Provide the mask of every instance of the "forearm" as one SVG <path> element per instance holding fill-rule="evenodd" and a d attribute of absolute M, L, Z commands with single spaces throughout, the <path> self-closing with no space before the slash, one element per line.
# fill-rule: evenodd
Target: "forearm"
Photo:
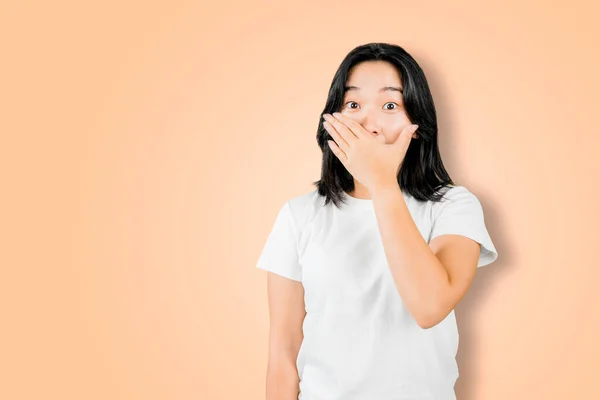
<path fill-rule="evenodd" d="M 266 400 L 297 400 L 299 391 L 299 381 L 298 372 L 294 360 L 289 356 L 288 358 L 272 359 L 269 362 L 267 370 L 266 389 Z"/>
<path fill-rule="evenodd" d="M 421 234 L 412 217 L 397 182 L 392 182 L 379 185 L 373 189 L 371 194 L 387 261 L 399 293 L 408 310 L 421 326 L 425 327 L 429 326 L 430 320 L 436 316 L 450 285 L 448 274 Z"/>

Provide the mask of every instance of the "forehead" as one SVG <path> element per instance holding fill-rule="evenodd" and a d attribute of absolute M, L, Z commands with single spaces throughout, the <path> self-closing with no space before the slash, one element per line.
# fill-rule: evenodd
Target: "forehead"
<path fill-rule="evenodd" d="M 385 87 L 395 87 L 402 89 L 401 78 L 398 72 L 394 66 L 387 62 L 381 61 L 369 61 L 355 65 L 350 71 L 346 86 L 357 87 L 349 90 L 350 92 L 359 93 L 371 92 L 370 93 L 378 92 Z"/>

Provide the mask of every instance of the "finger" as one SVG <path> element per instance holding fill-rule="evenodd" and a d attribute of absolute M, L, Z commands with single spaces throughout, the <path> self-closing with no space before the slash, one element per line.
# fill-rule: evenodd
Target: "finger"
<path fill-rule="evenodd" d="M 381 144 L 386 144 L 386 140 L 384 135 L 382 134 L 380 134 L 375 136 L 375 140 Z"/>
<path fill-rule="evenodd" d="M 369 139 L 373 137 L 369 132 L 367 132 L 363 126 L 355 120 L 341 113 L 335 112 L 337 113 L 333 113 L 333 116 L 348 128 L 357 138 L 362 139 Z"/>
<path fill-rule="evenodd" d="M 412 139 L 414 134 L 418 128 L 418 125 L 411 124 L 405 127 L 401 132 L 395 143 L 396 146 L 401 153 L 407 149 Z"/>
<path fill-rule="evenodd" d="M 327 131 L 332 137 L 335 141 L 335 142 L 344 152 L 348 152 L 350 147 L 349 145 L 346 141 L 330 123 L 324 120 L 323 125 L 324 127 Z"/>
<path fill-rule="evenodd" d="M 345 124 L 335 117 L 331 116 L 328 120 L 329 122 L 344 139 L 351 147 L 352 142 L 358 138 Z M 333 113 L 339 116 L 339 113 Z"/>
<path fill-rule="evenodd" d="M 339 148 L 335 142 L 331 140 L 327 140 L 327 142 L 330 148 L 336 157 L 341 161 L 344 166 L 346 166 L 347 157 L 345 153 Z"/>

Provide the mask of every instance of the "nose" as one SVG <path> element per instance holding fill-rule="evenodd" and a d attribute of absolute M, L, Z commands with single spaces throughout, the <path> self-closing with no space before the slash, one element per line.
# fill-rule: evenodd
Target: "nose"
<path fill-rule="evenodd" d="M 373 136 L 377 136 L 382 134 L 381 125 L 378 121 L 378 118 L 376 114 L 377 110 L 371 111 L 365 111 L 359 118 L 359 123 L 363 126 L 365 130 L 372 134 Z"/>

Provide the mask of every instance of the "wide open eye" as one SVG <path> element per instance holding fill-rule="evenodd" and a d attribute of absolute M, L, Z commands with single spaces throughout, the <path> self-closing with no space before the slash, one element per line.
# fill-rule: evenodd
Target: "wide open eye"
<path fill-rule="evenodd" d="M 349 104 L 353 103 L 357 105 L 359 104 L 354 101 L 350 101 L 348 102 L 344 105 L 345 107 Z M 357 109 L 355 108 L 350 108 L 353 109 Z"/>
<path fill-rule="evenodd" d="M 385 106 L 389 104 L 393 104 L 397 107 L 393 108 L 386 108 L 386 110 L 393 110 L 399 107 L 397 103 L 393 102 L 389 102 L 385 104 L 384 107 L 387 107 Z"/>

